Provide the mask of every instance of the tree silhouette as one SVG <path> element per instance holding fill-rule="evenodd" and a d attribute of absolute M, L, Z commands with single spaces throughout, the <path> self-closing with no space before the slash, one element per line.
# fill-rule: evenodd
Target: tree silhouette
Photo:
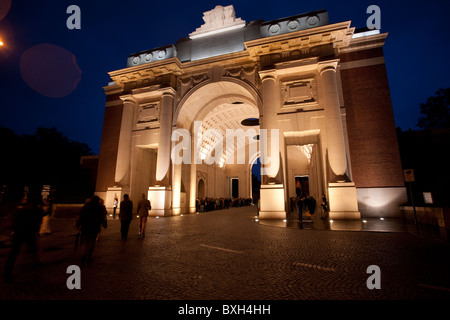
<path fill-rule="evenodd" d="M 0 144 L 2 151 L 2 157 L 0 157 L 0 184 L 7 187 L 11 199 L 16 200 L 21 197 L 25 186 L 36 192 L 40 192 L 43 185 L 50 185 L 52 189 L 57 189 L 54 195 L 57 202 L 81 202 L 93 192 L 93 187 L 89 183 L 88 173 L 80 166 L 80 157 L 84 155 L 92 155 L 92 151 L 88 145 L 70 140 L 54 128 L 37 128 L 35 135 L 16 135 L 12 130 L 0 127 Z"/>
<path fill-rule="evenodd" d="M 426 103 L 422 103 L 420 106 L 421 112 L 424 116 L 420 117 L 418 121 L 417 126 L 424 129 L 429 129 L 450 128 L 450 88 L 445 89 L 439 89 L 434 96 L 428 98 Z"/>

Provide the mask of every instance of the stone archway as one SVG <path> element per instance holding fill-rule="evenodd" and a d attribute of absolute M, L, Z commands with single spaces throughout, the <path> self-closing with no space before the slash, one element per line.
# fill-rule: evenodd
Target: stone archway
<path fill-rule="evenodd" d="M 230 191 L 230 177 L 239 177 L 239 196 L 251 198 L 250 187 L 251 182 L 248 174 L 250 158 L 248 154 L 250 150 L 249 142 L 259 131 L 259 126 L 252 127 L 252 131 L 241 122 L 249 118 L 259 119 L 261 103 L 258 93 L 252 86 L 245 82 L 232 78 L 228 78 L 218 82 L 206 81 L 191 89 L 181 100 L 174 113 L 173 124 L 177 127 L 189 131 L 191 139 L 191 162 L 189 166 L 191 180 L 189 192 L 189 212 L 194 212 L 196 200 L 200 197 L 200 187 L 197 176 L 208 176 L 208 188 L 205 188 L 205 197 L 229 197 Z M 227 136 L 231 132 L 233 143 L 227 143 Z M 245 155 L 243 164 L 240 155 Z M 179 179 L 175 175 L 174 179 Z"/>

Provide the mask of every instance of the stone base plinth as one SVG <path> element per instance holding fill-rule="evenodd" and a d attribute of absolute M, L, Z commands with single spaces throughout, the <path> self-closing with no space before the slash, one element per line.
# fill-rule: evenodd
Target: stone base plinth
<path fill-rule="evenodd" d="M 150 199 L 151 205 L 151 209 L 149 213 L 150 216 L 168 216 L 172 215 L 172 210 L 171 206 L 172 202 L 172 191 L 170 187 L 149 187 L 148 196 L 149 201 Z"/>
<path fill-rule="evenodd" d="M 117 197 L 118 201 L 116 214 L 118 214 L 120 210 L 120 203 L 123 199 L 123 195 L 126 194 L 130 195 L 130 191 L 129 187 L 109 187 L 106 193 L 105 206 L 108 212 L 113 211 L 113 206 L 114 198 Z"/>
<path fill-rule="evenodd" d="M 270 184 L 268 185 L 261 185 L 260 194 L 261 204 L 261 209 L 259 215 L 259 219 L 286 219 L 285 202 L 285 192 L 284 188 L 282 184 Z"/>
<path fill-rule="evenodd" d="M 329 183 L 329 210 L 330 208 L 329 217 L 331 219 L 361 219 L 361 215 L 358 208 L 358 204 L 356 188 L 354 183 L 350 182 L 344 182 L 342 183 Z"/>

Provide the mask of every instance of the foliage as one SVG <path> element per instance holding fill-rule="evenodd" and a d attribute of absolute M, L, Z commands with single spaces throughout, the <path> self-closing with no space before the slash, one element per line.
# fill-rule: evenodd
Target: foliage
<path fill-rule="evenodd" d="M 428 98 L 426 103 L 422 103 L 420 106 L 421 112 L 424 116 L 420 117 L 417 126 L 424 129 L 431 129 L 450 128 L 450 88 L 445 89 L 439 89 L 434 96 Z"/>
<path fill-rule="evenodd" d="M 9 197 L 15 200 L 23 195 L 24 186 L 28 186 L 31 192 L 40 192 L 43 185 L 50 185 L 52 189 L 56 189 L 54 196 L 56 202 L 80 202 L 93 193 L 93 186 L 88 185 L 89 178 L 87 172 L 80 166 L 80 157 L 84 155 L 91 155 L 92 151 L 88 145 L 70 140 L 54 128 L 38 128 L 34 135 L 16 135 L 12 130 L 0 127 L 0 144 L 2 148 L 2 155 L 0 159 L 0 186 L 7 186 Z"/>

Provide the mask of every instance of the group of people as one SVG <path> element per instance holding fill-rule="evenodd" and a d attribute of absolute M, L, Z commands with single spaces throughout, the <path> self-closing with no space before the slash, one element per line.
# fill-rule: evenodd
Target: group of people
<path fill-rule="evenodd" d="M 302 221 L 303 213 L 309 213 L 313 220 L 317 204 L 316 200 L 308 194 L 308 195 L 300 197 L 300 196 L 290 198 L 291 204 L 291 211 L 296 210 L 298 214 L 299 220 Z M 320 206 L 321 206 L 321 219 L 326 219 L 328 211 L 328 206 L 326 196 L 322 194 Z"/>
<path fill-rule="evenodd" d="M 51 216 L 52 208 L 51 199 L 41 197 L 43 196 L 30 193 L 23 198 L 12 214 L 12 222 L 11 226 L 13 231 L 11 239 L 11 250 L 7 258 L 4 273 L 4 280 L 10 283 L 13 279 L 13 267 L 23 244 L 27 244 L 29 251 L 33 254 L 34 262 L 37 265 L 40 259 L 39 254 L 38 237 L 46 235 L 51 232 L 49 221 Z M 102 228 L 107 228 L 107 211 L 103 201 L 100 197 L 94 195 L 86 200 L 76 221 L 75 226 L 78 231 L 76 243 L 76 247 L 80 244 L 82 248 L 81 263 L 84 264 L 91 262 L 94 249 Z M 133 214 L 133 203 L 125 193 L 120 204 L 120 210 L 119 217 L 121 224 L 121 236 L 123 241 L 127 240 L 129 228 Z M 144 238 L 146 228 L 147 220 L 151 206 L 150 202 L 143 193 L 137 205 L 137 211 L 139 218 L 139 235 Z"/>
<path fill-rule="evenodd" d="M 84 249 L 81 259 L 82 264 L 88 263 L 92 261 L 92 256 L 94 248 L 102 227 L 107 229 L 107 211 L 102 199 L 95 195 L 88 199 L 82 208 L 78 219 L 76 223 L 80 236 L 80 241 Z M 120 210 L 119 214 L 121 239 L 127 241 L 130 226 L 133 216 L 133 203 L 128 194 L 124 194 L 123 199 L 120 203 Z M 151 204 L 144 194 L 142 194 L 137 206 L 137 213 L 139 217 L 139 236 L 145 237 L 145 233 L 149 212 L 151 209 Z"/>
<path fill-rule="evenodd" d="M 223 209 L 227 209 L 231 207 L 238 207 L 251 205 L 253 200 L 252 198 L 219 198 L 208 197 L 204 198 L 200 198 L 196 200 L 196 212 L 204 212 Z"/>

